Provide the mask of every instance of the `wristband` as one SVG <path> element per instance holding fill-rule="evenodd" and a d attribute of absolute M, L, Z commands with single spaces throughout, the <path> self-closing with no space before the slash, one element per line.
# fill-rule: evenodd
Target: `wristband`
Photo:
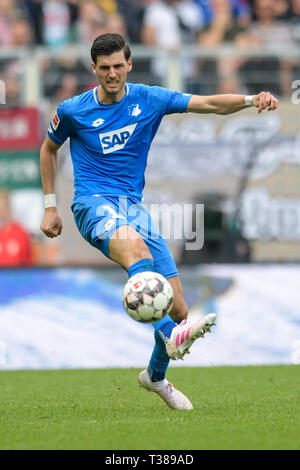
<path fill-rule="evenodd" d="M 56 195 L 54 194 L 46 194 L 45 196 L 44 194 L 44 199 L 45 209 L 51 207 L 55 207 L 56 205 Z"/>
<path fill-rule="evenodd" d="M 245 98 L 245 104 L 249 107 L 250 107 L 254 106 L 253 99 L 255 95 L 246 95 Z"/>

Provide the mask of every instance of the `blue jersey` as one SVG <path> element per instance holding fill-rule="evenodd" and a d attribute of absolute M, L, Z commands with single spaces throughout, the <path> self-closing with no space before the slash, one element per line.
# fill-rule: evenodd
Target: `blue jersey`
<path fill-rule="evenodd" d="M 191 96 L 159 87 L 150 87 L 145 85 L 127 83 L 125 96 L 120 102 L 111 104 L 103 104 L 99 102 L 97 95 L 97 87 L 89 91 L 62 102 L 58 107 L 55 115 L 49 126 L 48 135 L 53 142 L 61 144 L 70 136 L 70 148 L 74 171 L 75 196 L 99 194 L 103 195 L 126 196 L 141 199 L 145 181 L 144 176 L 149 148 L 164 115 L 185 112 Z"/>

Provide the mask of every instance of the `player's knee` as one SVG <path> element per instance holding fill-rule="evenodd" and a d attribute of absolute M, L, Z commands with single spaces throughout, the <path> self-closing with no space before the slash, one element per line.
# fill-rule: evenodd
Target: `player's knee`
<path fill-rule="evenodd" d="M 143 240 L 141 239 L 139 239 L 135 241 L 132 256 L 134 257 L 135 261 L 138 261 L 147 258 L 152 260 L 153 262 L 153 258 L 147 246 Z"/>

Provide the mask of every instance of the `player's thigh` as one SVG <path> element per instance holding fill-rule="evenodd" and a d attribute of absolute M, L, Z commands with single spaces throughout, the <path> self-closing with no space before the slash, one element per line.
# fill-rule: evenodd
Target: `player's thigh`
<path fill-rule="evenodd" d="M 168 278 L 168 280 L 171 285 L 173 289 L 174 297 L 174 301 L 172 309 L 169 315 L 174 321 L 179 322 L 187 318 L 188 312 L 188 307 L 185 301 L 183 289 L 179 276 Z"/>
<path fill-rule="evenodd" d="M 122 201 L 115 197 L 104 197 L 82 196 L 77 198 L 73 201 L 72 208 L 76 224 L 83 238 L 109 258 L 110 258 L 109 249 L 110 240 L 114 233 L 120 228 L 128 225 L 127 214 L 123 207 Z M 124 249 L 128 237 L 124 237 L 123 244 L 120 249 Z M 134 245 L 134 237 L 131 235 L 130 240 L 131 245 Z"/>
<path fill-rule="evenodd" d="M 109 258 L 118 263 L 128 270 L 131 265 L 145 258 L 152 259 L 152 256 L 147 246 L 137 231 L 132 227 L 128 225 L 122 225 L 111 235 L 109 243 Z"/>
<path fill-rule="evenodd" d="M 148 258 L 152 259 L 150 252 L 140 234 L 132 227 L 128 218 L 128 209 L 132 204 L 127 198 L 106 196 L 92 197 L 94 196 L 82 196 L 73 201 L 72 208 L 76 224 L 83 237 L 93 246 L 100 250 L 104 255 L 123 266 L 127 270 L 134 263 L 144 258 Z"/>

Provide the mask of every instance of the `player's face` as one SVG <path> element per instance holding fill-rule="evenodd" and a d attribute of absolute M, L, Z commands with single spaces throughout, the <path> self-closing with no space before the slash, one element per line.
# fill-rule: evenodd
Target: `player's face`
<path fill-rule="evenodd" d="M 93 71 L 97 78 L 105 94 L 117 98 L 123 94 L 124 94 L 124 88 L 127 77 L 127 73 L 132 70 L 132 63 L 130 58 L 127 62 L 123 50 L 114 53 L 110 55 L 105 55 L 97 56 L 97 63 L 95 64 L 92 63 Z"/>

